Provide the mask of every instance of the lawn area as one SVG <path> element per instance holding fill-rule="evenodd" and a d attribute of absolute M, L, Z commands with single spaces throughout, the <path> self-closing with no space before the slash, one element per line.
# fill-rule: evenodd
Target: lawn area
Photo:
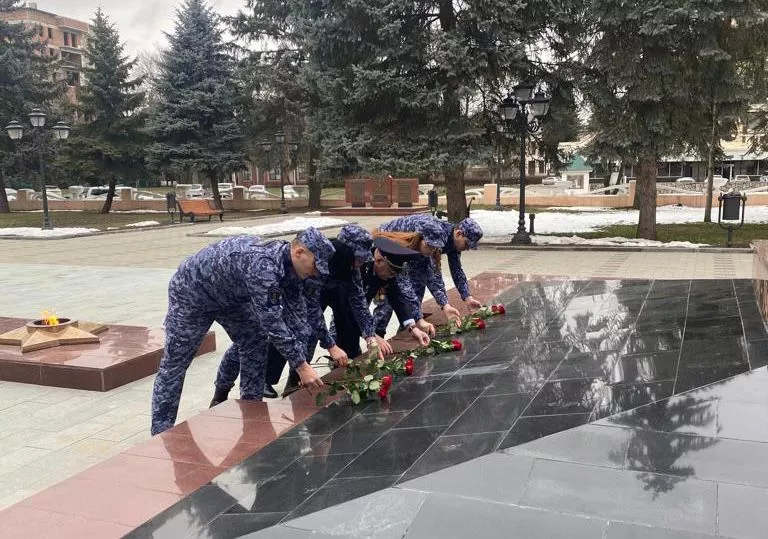
<path fill-rule="evenodd" d="M 726 246 L 727 231 L 722 229 L 715 223 L 688 223 L 686 224 L 657 224 L 657 240 L 664 242 L 677 241 L 686 241 L 694 243 L 708 244 L 714 246 Z M 734 231 L 732 247 L 749 247 L 750 241 L 758 239 L 768 239 L 768 224 L 746 224 L 740 229 Z M 585 238 L 596 238 L 615 237 L 636 238 L 636 225 L 615 225 L 604 228 L 597 232 L 587 233 L 579 233 L 578 236 Z"/>
<path fill-rule="evenodd" d="M 59 212 L 54 211 L 49 213 L 55 227 L 65 228 L 93 228 L 103 230 L 111 227 L 116 228 L 121 228 L 134 223 L 150 221 L 155 221 L 162 225 L 170 224 L 170 219 L 166 213 L 119 213 L 101 214 L 97 212 L 77 212 L 73 211 Z M 0 228 L 25 227 L 42 227 L 43 212 L 12 212 L 8 213 L 0 213 Z M 224 223 L 235 220 L 258 218 L 278 213 L 273 211 L 264 211 L 260 212 L 226 212 L 224 216 Z M 198 222 L 207 222 L 207 219 L 203 219 Z"/>

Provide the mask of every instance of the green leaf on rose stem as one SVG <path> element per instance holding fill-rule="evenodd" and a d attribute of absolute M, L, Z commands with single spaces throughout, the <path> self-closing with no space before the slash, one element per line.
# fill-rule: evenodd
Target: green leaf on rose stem
<path fill-rule="evenodd" d="M 369 381 L 373 380 L 374 376 L 369 374 L 370 375 L 367 375 L 362 379 L 366 382 L 371 382 Z"/>
<path fill-rule="evenodd" d="M 357 390 L 353 390 L 351 393 L 351 399 L 354 404 L 359 404 L 361 400 L 361 398 L 360 394 Z"/>
<path fill-rule="evenodd" d="M 326 397 L 326 396 L 325 392 L 321 392 L 316 395 L 315 400 L 315 405 L 319 407 L 323 405 L 325 401 Z"/>
<path fill-rule="evenodd" d="M 381 388 L 381 384 L 379 380 L 371 380 L 368 385 L 368 389 L 371 391 L 377 391 Z"/>

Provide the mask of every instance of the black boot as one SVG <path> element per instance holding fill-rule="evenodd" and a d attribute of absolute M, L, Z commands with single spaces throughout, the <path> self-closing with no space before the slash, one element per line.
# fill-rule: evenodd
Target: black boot
<path fill-rule="evenodd" d="M 276 391 L 272 385 L 266 384 L 265 385 L 263 393 L 263 398 L 275 399 L 279 397 Z"/>
<path fill-rule="evenodd" d="M 212 400 L 209 406 L 211 408 L 227 400 L 228 400 L 229 389 L 224 389 L 216 386 L 214 395 Z"/>

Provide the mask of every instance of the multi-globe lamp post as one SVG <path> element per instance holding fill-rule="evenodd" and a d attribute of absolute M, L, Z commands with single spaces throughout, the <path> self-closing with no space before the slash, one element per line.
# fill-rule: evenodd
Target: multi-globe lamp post
<path fill-rule="evenodd" d="M 515 245 L 527 245 L 531 244 L 531 238 L 525 227 L 526 156 L 526 147 L 528 135 L 540 131 L 540 119 L 546 115 L 549 109 L 550 100 L 541 92 L 537 92 L 534 96 L 535 84 L 521 83 L 514 87 L 512 92 L 499 103 L 499 114 L 507 130 L 520 137 L 520 186 L 518 230 L 513 236 L 511 243 Z"/>
<path fill-rule="evenodd" d="M 43 230 L 53 230 L 53 224 L 49 213 L 45 174 L 45 155 L 47 148 L 47 137 L 43 129 L 46 122 L 46 114 L 36 107 L 29 113 L 29 119 L 32 126 L 39 160 L 39 168 L 43 206 Z M 15 141 L 22 139 L 24 134 L 24 126 L 14 119 L 6 126 L 6 130 L 10 138 Z M 63 122 L 59 122 L 52 127 L 55 140 L 65 140 L 69 137 L 70 127 Z"/>

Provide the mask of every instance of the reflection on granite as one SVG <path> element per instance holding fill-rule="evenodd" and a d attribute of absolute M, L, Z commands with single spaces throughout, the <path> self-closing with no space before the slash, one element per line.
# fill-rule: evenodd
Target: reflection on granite
<path fill-rule="evenodd" d="M 439 497 L 455 495 L 451 470 L 470 469 L 489 453 L 502 450 L 526 488 L 489 501 L 530 506 L 504 515 L 488 512 L 489 534 L 502 524 L 518 523 L 522 529 L 565 530 L 575 526 L 570 537 L 622 537 L 623 531 L 611 525 L 613 518 L 689 533 L 715 534 L 717 482 L 723 478 L 762 486 L 762 473 L 749 480 L 746 466 L 758 462 L 760 446 L 744 446 L 754 422 L 747 413 L 766 415 L 768 397 L 756 389 L 765 378 L 764 370 L 749 373 L 750 381 L 724 406 L 730 383 L 707 385 L 743 373 L 768 360 L 755 355 L 768 348 L 768 336 L 755 303 L 748 300 L 749 281 L 597 281 L 523 282 L 507 303 L 507 316 L 490 319 L 487 330 L 466 336 L 464 352 L 419 360 L 414 378 L 396 381 L 389 403 L 375 402 L 356 407 L 341 399 L 205 486 L 220 490 L 235 501 L 205 522 L 190 520 L 187 533 L 210 537 L 230 537 L 279 523 L 313 522 L 311 530 L 328 534 L 330 529 L 319 524 L 324 508 L 392 487 L 406 489 L 416 482 L 449 474 L 429 496 L 414 522 L 428 521 L 437 509 L 453 506 Z M 191 511 L 189 497 L 143 526 L 141 536 L 177 528 L 181 506 Z M 744 461 L 717 468 L 730 448 Z M 421 524 L 408 529 L 407 537 L 427 537 Z M 564 511 L 576 515 L 574 520 L 553 518 Z M 768 427 L 753 435 L 768 442 Z M 594 520 L 581 528 L 579 514 Z M 444 537 L 459 536 L 447 527 Z M 553 537 L 534 532 L 525 537 Z M 491 467 L 479 477 L 494 475 Z"/>

